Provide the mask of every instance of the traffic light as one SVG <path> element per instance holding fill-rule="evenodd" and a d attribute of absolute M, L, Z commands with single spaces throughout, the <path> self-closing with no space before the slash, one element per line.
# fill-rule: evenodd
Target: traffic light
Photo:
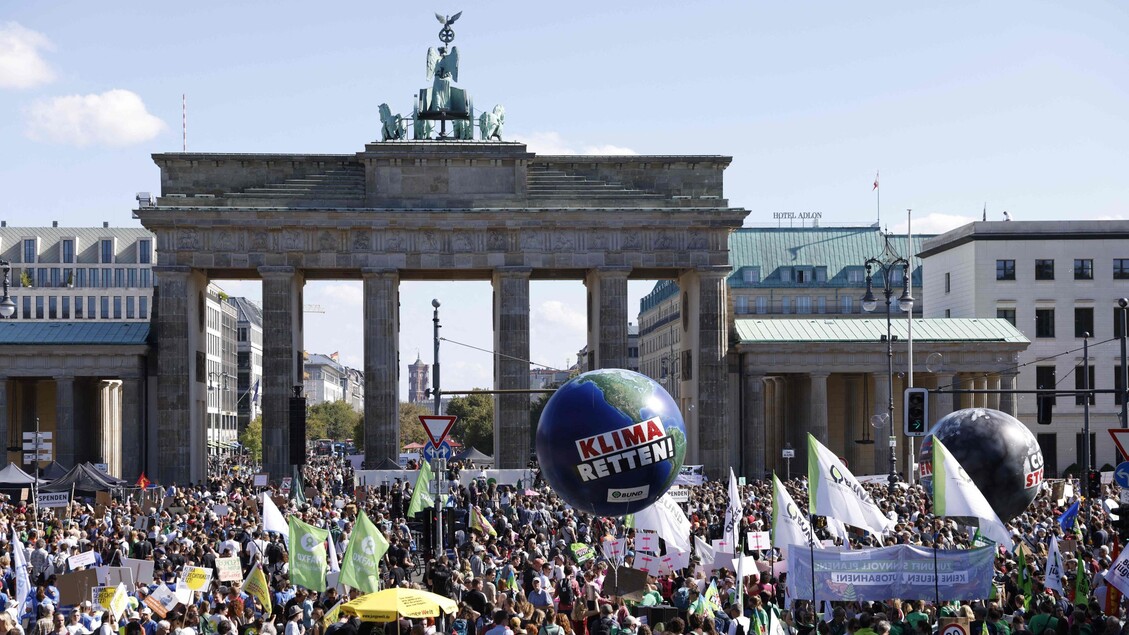
<path fill-rule="evenodd" d="M 1089 469 L 1087 475 L 1087 497 L 1091 499 L 1096 500 L 1101 498 L 1101 475 L 1099 471 L 1093 469 Z"/>
<path fill-rule="evenodd" d="M 1122 504 L 1117 508 L 1109 510 L 1109 514 L 1118 516 L 1115 520 L 1111 518 L 1111 524 L 1117 531 L 1122 542 L 1129 540 L 1129 504 Z"/>
<path fill-rule="evenodd" d="M 928 411 L 928 389 L 912 387 L 905 389 L 903 402 L 904 408 L 904 435 L 914 437 L 923 436 L 927 434 L 929 422 Z"/>

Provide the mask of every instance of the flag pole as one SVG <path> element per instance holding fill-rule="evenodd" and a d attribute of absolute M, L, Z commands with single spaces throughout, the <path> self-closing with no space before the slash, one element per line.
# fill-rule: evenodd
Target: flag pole
<path fill-rule="evenodd" d="M 815 573 L 814 550 L 815 530 L 814 515 L 809 511 L 809 525 L 811 528 L 811 538 L 809 541 L 809 550 L 811 561 L 811 575 L 812 597 L 812 614 L 818 620 L 818 613 L 816 599 L 816 586 Z M 809 497 L 810 495 L 810 485 L 809 483 Z"/>
<path fill-rule="evenodd" d="M 938 608 L 938 612 L 941 606 L 939 596 L 939 571 L 938 560 L 937 545 L 940 533 L 939 531 L 934 534 L 933 553 L 934 569 L 935 591 L 935 604 Z"/>
<path fill-rule="evenodd" d="M 879 175 L 879 171 L 876 170 L 876 175 L 873 188 L 876 193 L 876 211 L 877 219 L 876 226 L 881 227 L 880 204 L 880 194 Z"/>
<path fill-rule="evenodd" d="M 914 388 L 913 355 L 913 338 L 912 331 L 913 307 L 907 313 L 907 387 Z M 912 225 L 912 210 L 907 207 L 907 274 L 912 288 L 913 263 L 914 255 Z M 908 435 L 906 439 L 908 451 L 908 455 L 903 463 L 906 469 L 906 484 L 913 485 L 916 476 L 913 469 L 915 453 L 915 438 Z"/>

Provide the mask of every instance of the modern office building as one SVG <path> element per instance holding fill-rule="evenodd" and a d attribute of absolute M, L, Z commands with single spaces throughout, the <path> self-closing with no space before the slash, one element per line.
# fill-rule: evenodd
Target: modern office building
<path fill-rule="evenodd" d="M 974 222 L 926 241 L 922 251 L 927 317 L 1000 318 L 1012 324 L 1032 342 L 1014 361 L 1018 390 L 1080 389 L 1087 385 L 1112 392 L 1093 395 L 1089 409 L 1090 439 L 1094 467 L 1115 466 L 1121 461 L 1105 430 L 1118 426 L 1123 389 L 1121 367 L 1122 310 L 1117 301 L 1129 296 L 1129 221 L 1012 221 Z M 1047 475 L 1055 475 L 1082 464 L 1084 396 L 1018 394 L 1018 417 L 1034 431 L 1042 449 Z M 964 387 L 995 387 L 979 378 L 965 378 Z M 1084 342 L 1089 350 L 1088 366 L 1084 364 Z"/>
<path fill-rule="evenodd" d="M 261 414 L 261 385 L 263 369 L 262 349 L 263 341 L 263 319 L 261 305 L 242 297 L 230 297 L 227 301 L 237 309 L 237 392 L 238 428 L 241 433 L 250 422 Z"/>
<path fill-rule="evenodd" d="M 233 453 L 238 447 L 238 356 L 237 327 L 239 312 L 219 286 L 209 283 L 205 296 L 206 322 L 206 341 L 207 401 L 205 430 L 206 444 L 210 455 Z"/>

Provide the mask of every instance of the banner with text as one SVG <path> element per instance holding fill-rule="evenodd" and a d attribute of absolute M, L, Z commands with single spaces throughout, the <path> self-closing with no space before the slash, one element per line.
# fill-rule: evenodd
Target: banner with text
<path fill-rule="evenodd" d="M 933 599 L 939 591 L 941 601 L 986 599 L 990 596 L 993 573 L 994 550 L 988 547 L 968 550 L 938 550 L 934 556 L 934 550 L 906 545 L 892 547 L 846 551 L 815 549 L 815 593 L 821 601 L 864 601 L 883 600 L 893 597 L 907 599 Z M 812 592 L 812 551 L 805 549 L 792 549 L 788 555 L 788 592 L 790 597 L 810 600 Z"/>

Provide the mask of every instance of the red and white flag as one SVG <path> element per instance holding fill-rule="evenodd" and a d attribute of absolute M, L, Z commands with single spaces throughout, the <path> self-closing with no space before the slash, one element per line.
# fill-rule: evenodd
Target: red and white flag
<path fill-rule="evenodd" d="M 880 172 L 876 171 L 876 176 L 873 185 L 872 191 L 878 189 L 879 187 L 879 173 Z"/>

